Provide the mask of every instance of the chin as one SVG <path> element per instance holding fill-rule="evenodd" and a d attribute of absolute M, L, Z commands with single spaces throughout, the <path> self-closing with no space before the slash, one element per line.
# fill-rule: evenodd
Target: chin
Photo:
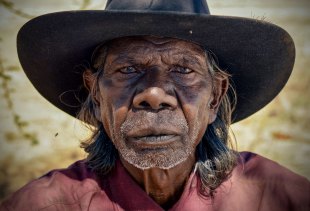
<path fill-rule="evenodd" d="M 176 150 L 170 147 L 161 147 L 163 148 L 147 149 L 141 149 L 137 150 L 129 149 L 119 149 L 119 153 L 121 157 L 129 163 L 137 168 L 144 170 L 152 168 L 166 169 L 170 169 L 180 164 L 189 158 L 190 155 L 194 153 L 194 149 L 191 147 L 179 148 Z"/>

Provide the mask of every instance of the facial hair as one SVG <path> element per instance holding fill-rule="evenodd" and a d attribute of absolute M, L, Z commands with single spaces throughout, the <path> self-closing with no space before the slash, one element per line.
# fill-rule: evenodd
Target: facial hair
<path fill-rule="evenodd" d="M 120 131 L 115 131 L 113 138 L 113 142 L 121 157 L 129 163 L 142 170 L 151 168 L 170 169 L 186 160 L 195 150 L 198 134 L 198 130 L 197 123 L 194 124 L 191 134 L 189 134 L 189 127 L 184 115 L 179 114 L 178 116 L 175 112 L 168 110 L 164 110 L 159 112 L 139 111 L 128 117 L 121 126 Z M 127 137 L 127 133 L 137 128 L 146 128 L 151 125 L 161 128 L 168 128 L 172 126 L 183 132 L 178 142 L 171 145 L 167 145 L 163 150 L 140 150 L 133 146 L 129 146 Z"/>

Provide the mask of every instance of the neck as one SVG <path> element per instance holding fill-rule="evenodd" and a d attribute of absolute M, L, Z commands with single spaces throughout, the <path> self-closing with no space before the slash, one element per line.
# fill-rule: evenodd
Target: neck
<path fill-rule="evenodd" d="M 170 169 L 166 169 L 152 168 L 144 170 L 137 168 L 121 158 L 122 163 L 129 173 L 133 178 L 157 204 L 159 204 L 162 208 L 167 209 L 173 206 L 177 202 L 181 195 L 183 191 L 185 185 L 195 163 L 195 156 L 190 156 L 187 160 Z"/>

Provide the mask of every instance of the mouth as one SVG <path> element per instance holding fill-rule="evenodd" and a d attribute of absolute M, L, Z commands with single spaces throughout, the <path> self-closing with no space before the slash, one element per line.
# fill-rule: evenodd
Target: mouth
<path fill-rule="evenodd" d="M 136 143 L 151 145 L 166 145 L 172 142 L 176 136 L 177 135 L 170 135 L 166 134 L 154 135 L 152 133 L 152 135 L 136 137 L 133 137 L 133 141 Z"/>
<path fill-rule="evenodd" d="M 160 130 L 149 129 L 145 129 L 143 130 L 139 130 L 133 133 L 128 136 L 128 142 L 129 140 L 132 144 L 137 145 L 143 148 L 156 147 L 156 148 L 161 147 L 168 146 L 180 138 L 180 134 L 179 134 L 174 131 L 170 131 L 166 129 Z"/>

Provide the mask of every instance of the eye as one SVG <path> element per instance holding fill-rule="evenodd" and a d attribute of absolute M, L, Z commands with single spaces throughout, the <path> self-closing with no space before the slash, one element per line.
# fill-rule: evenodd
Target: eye
<path fill-rule="evenodd" d="M 121 72 L 123 74 L 129 74 L 138 72 L 138 71 L 135 67 L 131 66 L 126 67 L 122 68 L 118 71 Z"/>
<path fill-rule="evenodd" d="M 183 74 L 188 74 L 193 72 L 194 71 L 189 68 L 180 66 L 176 66 L 174 67 L 169 71 Z"/>

